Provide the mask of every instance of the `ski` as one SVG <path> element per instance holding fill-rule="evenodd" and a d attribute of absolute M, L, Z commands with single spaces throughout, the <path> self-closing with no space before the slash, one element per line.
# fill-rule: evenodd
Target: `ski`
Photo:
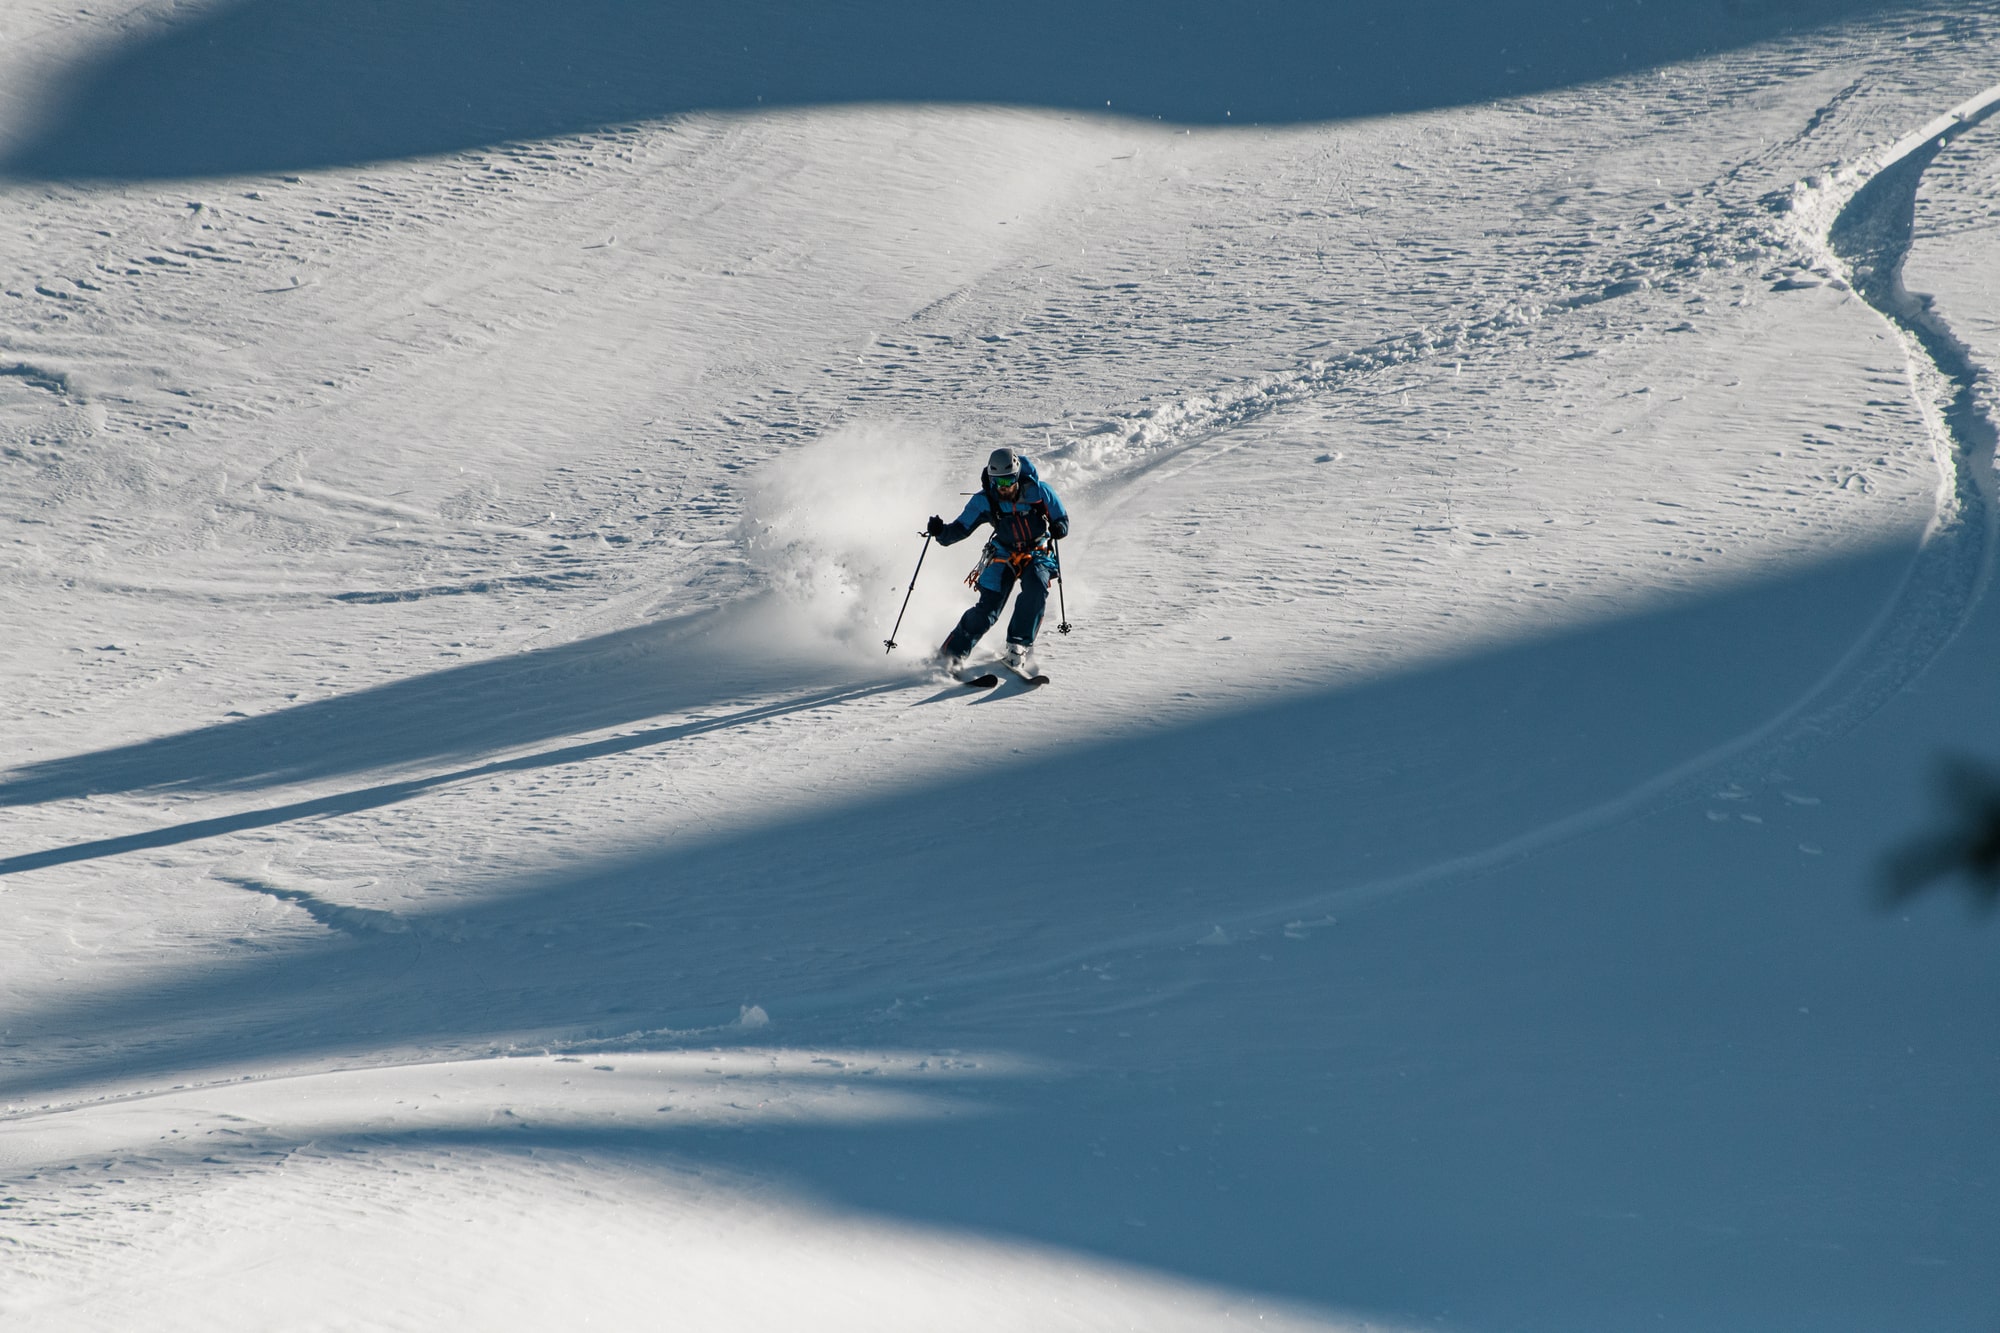
<path fill-rule="evenodd" d="M 982 689 L 987 689 L 999 686 L 1000 678 L 996 673 L 987 672 L 976 676 L 959 678 L 961 684 L 969 688 Z"/>
<path fill-rule="evenodd" d="M 1046 674 L 1039 672 L 1031 673 L 1010 663 L 1003 663 L 1011 673 L 1032 687 L 1039 687 L 1050 683 L 1050 677 Z"/>

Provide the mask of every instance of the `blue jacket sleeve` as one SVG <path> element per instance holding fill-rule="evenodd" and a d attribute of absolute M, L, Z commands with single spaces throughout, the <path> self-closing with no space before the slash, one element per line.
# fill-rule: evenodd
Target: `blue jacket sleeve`
<path fill-rule="evenodd" d="M 1067 537 L 1070 524 L 1069 515 L 1056 493 L 1045 483 L 1039 483 L 1048 517 L 1051 535 L 1058 540 Z"/>
<path fill-rule="evenodd" d="M 948 546 L 965 539 L 981 524 L 987 522 L 990 517 L 987 500 L 983 492 L 971 497 L 958 519 L 946 525 L 937 538 L 940 545 Z"/>

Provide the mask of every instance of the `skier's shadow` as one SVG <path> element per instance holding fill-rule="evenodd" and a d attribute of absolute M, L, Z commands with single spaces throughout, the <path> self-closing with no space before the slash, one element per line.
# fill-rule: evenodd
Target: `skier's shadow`
<path fill-rule="evenodd" d="M 974 700 L 974 704 L 985 704 L 1014 699 L 1044 687 L 1031 685 L 1002 671 L 1000 683 L 993 687 L 980 691 L 979 696 Z"/>
<path fill-rule="evenodd" d="M 788 660 L 738 639 L 737 630 L 754 621 L 754 604 L 735 615 L 704 613 L 423 674 L 266 713 L 87 753 L 29 763 L 0 774 L 0 808 L 126 792 L 239 793 L 422 765 L 452 764 L 470 772 L 493 755 L 734 701 L 767 700 L 745 716 L 813 707 L 867 688 L 905 688 L 908 677 L 856 679 L 851 670 L 801 658 Z M 580 758 L 610 746 L 653 744 L 685 730 L 709 730 L 721 720 L 692 718 L 686 724 L 550 752 Z M 417 789 L 466 776 L 459 772 L 327 799 L 373 805 L 392 790 Z M 530 756 L 506 762 L 532 765 L 559 760 Z"/>
<path fill-rule="evenodd" d="M 924 707 L 951 702 L 974 702 L 980 692 L 961 684 L 943 684 L 936 691 L 917 702 L 916 707 Z"/>
<path fill-rule="evenodd" d="M 968 683 L 945 683 L 934 693 L 919 701 L 917 706 L 926 706 L 955 701 L 971 704 L 983 704 L 999 699 L 1011 699 L 1031 691 L 1034 687 L 1014 676 L 996 661 L 985 666 L 985 671 L 999 678 L 998 684 L 991 686 L 975 686 Z"/>
<path fill-rule="evenodd" d="M 822 690 L 709 718 L 680 723 L 490 762 L 476 766 L 202 820 L 0 859 L 0 876 L 51 866 L 188 843 L 249 830 L 382 808 L 440 789 L 500 775 L 586 762 L 719 731 L 766 722 L 790 714 L 815 710 L 905 688 L 908 682 L 894 678 Z"/>

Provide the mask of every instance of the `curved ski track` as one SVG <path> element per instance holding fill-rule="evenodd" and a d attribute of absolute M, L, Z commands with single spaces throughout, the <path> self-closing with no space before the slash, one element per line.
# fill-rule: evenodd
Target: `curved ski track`
<path fill-rule="evenodd" d="M 1991 468 L 1994 429 L 1972 402 L 1971 385 L 1980 372 L 1940 319 L 1901 289 L 1900 263 L 1912 240 L 1912 217 L 1893 213 L 1896 197 L 1866 189 L 1910 165 L 1907 192 L 1913 194 L 1923 168 L 1949 142 L 2000 109 L 1999 83 L 1882 150 L 1813 185 L 1801 181 L 1784 204 L 1788 219 L 1759 228 L 1782 237 L 1803 261 L 1798 267 L 1850 285 L 1901 334 L 1910 362 L 1910 382 L 1932 425 L 1941 483 L 1933 522 L 1895 595 L 1842 660 L 1802 699 L 1755 731 L 1699 756 L 1617 797 L 1487 849 L 1384 879 L 1300 898 L 1216 921 L 1187 922 L 1081 946 L 1063 954 L 956 977 L 934 990 L 976 987 L 1065 968 L 1114 952 L 1183 944 L 1200 925 L 1246 931 L 1482 874 L 1593 832 L 1685 803 L 1742 773 L 1761 774 L 1781 759 L 1857 727 L 1948 647 L 1990 581 L 1994 542 Z M 1402 335 L 1334 359 L 1313 361 L 1294 374 L 1268 376 L 1226 394 L 1199 395 L 1124 421 L 1123 428 L 1072 441 L 1054 453 L 1074 482 L 1096 482 L 1101 494 L 1144 483 L 1159 466 L 1232 429 L 1332 392 L 1358 393 L 1357 381 L 1376 373 L 1526 330 L 1547 311 L 1571 310 L 1624 294 L 1617 285 L 1726 261 L 1701 255 L 1702 233 L 1690 228 L 1654 248 L 1644 269 L 1630 263 L 1617 283 L 1565 293 L 1539 309 L 1515 307 L 1443 330 Z M 1886 288 L 1854 282 L 1853 263 L 1836 250 L 1831 234 L 1861 224 L 1864 215 L 1873 225 L 1889 224 L 1895 278 Z M 788 997 L 787 1004 L 805 1010 L 845 1007 L 882 999 L 873 989 Z M 577 1046 L 598 1051 L 656 1034 L 639 1033 Z M 1926 393 L 1931 381 L 1952 386 L 1947 394 Z"/>
<path fill-rule="evenodd" d="M 1933 424 L 1941 480 L 1936 518 L 1898 593 L 1859 643 L 1808 696 L 1758 730 L 1609 801 L 1491 848 L 1384 880 L 1302 898 L 1200 926 L 1255 927 L 1482 873 L 1593 831 L 1687 801 L 1718 778 L 1766 767 L 1779 756 L 1856 726 L 1942 652 L 1990 582 L 1995 505 L 1990 477 L 1976 465 L 1992 448 L 1993 424 L 1978 413 L 1969 389 L 1978 369 L 1936 314 L 1910 298 L 1900 283 L 1900 256 L 1910 245 L 1910 218 L 1896 213 L 1938 151 L 2000 109 L 1997 84 L 1887 147 L 1814 183 L 1796 185 L 1780 212 L 1756 213 L 1728 200 L 1723 189 L 1744 167 L 1720 177 L 1659 229 L 1639 254 L 1597 259 L 1584 278 L 1534 300 L 1513 300 L 1478 318 L 1422 328 L 1345 352 L 1308 358 L 1298 367 L 1104 420 L 1099 429 L 1064 440 L 1049 454 L 1058 479 L 1107 495 L 1148 482 L 1160 466 L 1251 422 L 1318 399 L 1366 396 L 1371 377 L 1527 334 L 1548 319 L 1707 270 L 1794 254 L 1800 269 L 1845 281 L 1900 332 L 1910 360 L 1912 385 Z M 960 989 L 1050 971 L 1113 952 L 1185 943 L 1191 926 L 1176 924 L 984 972 L 961 974 L 936 989 Z M 793 1011 L 846 1007 L 885 998 L 875 987 L 785 998 Z M 655 1032 L 566 1042 L 560 1049 L 605 1050 L 665 1035 Z M 1859 263 L 1881 268 L 1884 254 L 1894 259 L 1886 282 L 1855 273 Z M 1847 247 L 1837 238 L 1876 233 L 1873 247 Z M 1714 243 L 1734 235 L 1738 248 L 1719 252 Z"/>
<path fill-rule="evenodd" d="M 1689 802 L 1717 784 L 1765 773 L 1784 759 L 1857 727 L 1925 669 L 1950 645 L 1991 582 L 1995 544 L 1995 424 L 1980 412 L 1973 391 L 1983 371 L 1933 308 L 1904 289 L 1901 264 L 1914 239 L 1913 201 L 1924 170 L 1950 143 L 2000 110 L 2000 84 L 1995 84 L 1880 151 L 1811 183 L 1800 181 L 1779 205 L 1790 216 L 1784 231 L 1811 271 L 1847 284 L 1896 330 L 1908 356 L 1910 387 L 1929 423 L 1940 478 L 1933 520 L 1896 593 L 1853 647 L 1806 696 L 1753 732 L 1690 760 L 1630 792 L 1494 847 L 1377 882 L 1335 890 L 1229 919 L 1221 924 L 1247 929 L 1483 873 L 1603 828 Z M 1337 387 L 1353 376 L 1504 335 L 1523 320 L 1513 309 L 1454 329 L 1450 341 L 1412 334 L 1269 383 L 1212 407 L 1203 399 L 1184 418 L 1200 435 L 1171 450 L 1179 454 L 1215 434 Z M 1185 939 L 1186 926 L 1120 942 L 1123 948 Z M 1550 304 L 1567 309 L 1590 303 L 1592 297 L 1572 295 Z M 1108 944 L 1056 962 L 1066 964 L 1110 950 Z M 1143 422 L 1127 436 L 1136 446 L 1148 437 Z"/>

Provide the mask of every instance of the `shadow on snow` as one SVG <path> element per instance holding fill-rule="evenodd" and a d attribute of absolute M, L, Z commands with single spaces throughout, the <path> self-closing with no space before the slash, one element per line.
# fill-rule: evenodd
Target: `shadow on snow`
<path fill-rule="evenodd" d="M 997 104 L 1128 116 L 1197 126 L 1290 123 L 1391 114 L 1553 89 L 1910 7 L 1901 0 L 1426 0 L 1397 5 L 1284 0 L 1221 7 L 1203 0 L 983 3 L 972 0 L 753 0 L 724 4 L 658 0 L 369 0 L 241 0 L 159 26 L 67 73 L 40 132 L 17 147 L 0 169 L 19 177 L 51 179 L 164 179 L 288 171 L 403 158 L 579 132 L 690 112 L 869 103 Z"/>
<path fill-rule="evenodd" d="M 479 759 L 500 752 L 739 699 L 810 689 L 771 709 L 752 709 L 744 716 L 774 716 L 870 688 L 853 670 L 744 641 L 754 631 L 761 605 L 754 600 L 728 614 L 705 612 L 397 681 L 382 686 L 103 751 L 22 765 L 0 772 L 0 809 L 117 792 L 240 792 L 425 764 Z M 725 725 L 727 717 L 561 750 L 556 763 L 608 754 Z M 317 814 L 373 808 L 388 802 L 354 792 L 333 798 Z M 490 765 L 467 764 L 476 771 L 392 784 L 410 794 L 484 772 Z M 530 760 L 505 763 L 491 771 L 544 765 Z"/>
<path fill-rule="evenodd" d="M 532 877 L 469 907 L 400 916 L 303 903 L 327 932 L 318 945 L 251 954 L 201 973 L 53 1001 L 12 1017 L 0 1092 L 17 1105 L 93 1079 L 189 1078 L 202 1068 L 569 1041 L 600 1051 L 725 1043 L 1012 1050 L 1055 1072 L 982 1085 L 980 1116 L 752 1131 L 526 1128 L 366 1139 L 371 1146 L 597 1147 L 776 1173 L 844 1207 L 1074 1249 L 1287 1299 L 1475 1329 L 1599 1330 L 1657 1314 L 1671 1327 L 1966 1325 L 1978 1303 L 1993 1151 L 1968 1099 L 1993 1085 L 1981 1023 L 1965 1021 L 1994 998 L 1985 955 L 1831 908 L 1791 844 L 1687 811 L 1589 833 L 1454 892 L 1339 905 L 1338 892 L 1477 852 L 1588 807 L 1757 728 L 1821 680 L 1908 568 L 1908 552 L 1890 551 L 1377 680 L 1171 728 L 1038 752 L 949 781 Z M 772 1013 L 770 1035 L 711 1030 L 751 1002 Z M 217 891 L 307 896 L 218 872 Z M 1319 899 L 1289 930 L 1286 906 Z"/>
<path fill-rule="evenodd" d="M 819 810 L 719 838 L 689 838 L 546 883 L 524 883 L 458 915 L 408 917 L 408 939 L 353 938 L 321 956 L 330 973 L 316 982 L 311 958 L 245 959 L 248 972 L 270 967 L 317 1010 L 318 988 L 385 948 L 400 974 L 412 941 L 452 942 L 419 973 L 372 986 L 356 1000 L 389 1022 L 368 1032 L 426 1041 L 452 1036 L 462 1009 L 444 1000 L 483 973 L 507 976 L 506 992 L 481 1002 L 482 1033 L 594 1024 L 606 1013 L 633 1014 L 654 1025 L 690 1027 L 734 1017 L 740 1002 L 911 993 L 998 963 L 1031 967 L 1156 931 L 1160 924 L 1223 922 L 1480 853 L 1594 807 L 1751 732 L 1811 691 L 1900 585 L 1909 552 L 1894 548 L 1777 579 L 1276 703 L 1082 745 L 1049 744 L 934 786 Z M 621 657 L 643 630 L 454 669 L 294 709 L 21 771 L 0 791 L 11 804 L 90 792 L 189 788 L 236 791 L 514 745 L 624 722 L 750 690 L 706 636 L 677 621 L 648 652 Z M 564 765 L 663 744 L 662 763 L 698 762 L 702 733 L 900 688 L 879 679 L 810 691 L 772 704 L 211 821 L 10 857 L 7 874 L 399 803 L 475 774 Z M 153 1029 L 186 1004 L 192 1044 L 155 1069 L 253 1049 L 216 1029 L 219 973 L 172 1001 L 163 994 L 133 1005 L 126 1019 Z M 575 977 L 547 966 L 572 955 L 588 965 Z M 108 1038 L 119 1024 L 97 1012 L 89 1029 Z M 390 998 L 404 987 L 441 987 L 437 996 Z M 564 940 L 561 956 L 546 955 L 552 929 Z M 583 1008 L 560 998 L 581 986 Z"/>

